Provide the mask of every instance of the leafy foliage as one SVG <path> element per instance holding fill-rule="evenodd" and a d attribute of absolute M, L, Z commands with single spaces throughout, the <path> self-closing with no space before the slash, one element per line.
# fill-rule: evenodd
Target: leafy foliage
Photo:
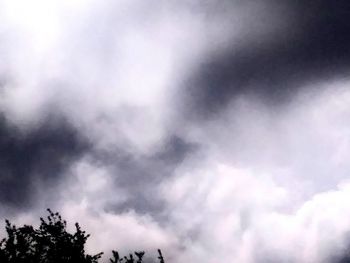
<path fill-rule="evenodd" d="M 6 226 L 7 238 L 0 240 L 0 262 L 3 263 L 97 263 L 103 254 L 102 252 L 95 255 L 86 254 L 84 247 L 90 235 L 83 231 L 77 222 L 75 225 L 75 234 L 68 233 L 66 229 L 67 222 L 62 219 L 59 213 L 54 213 L 48 208 L 49 214 L 46 219 L 40 218 L 41 224 L 37 230 L 33 226 L 27 225 L 17 227 L 6 220 Z M 110 261 L 112 263 L 142 263 L 145 251 L 135 252 L 136 259 L 132 253 L 127 257 L 120 257 L 118 251 L 112 251 L 113 257 Z M 158 250 L 160 263 L 165 263 L 160 250 Z"/>
<path fill-rule="evenodd" d="M 48 209 L 49 215 L 46 220 L 40 217 L 41 223 L 38 229 L 34 229 L 33 226 L 24 225 L 23 227 L 18 228 L 7 220 L 6 221 L 6 230 L 8 237 L 4 239 L 0 242 L 0 261 L 8 263 L 54 263 L 58 262 L 63 263 L 68 263 L 72 262 L 81 263 L 97 263 L 102 254 L 100 253 L 92 256 L 85 253 L 84 247 L 89 235 L 82 231 L 78 223 L 75 224 L 76 230 L 75 234 L 71 234 L 66 231 L 66 221 L 64 221 L 58 213 L 54 213 Z"/>

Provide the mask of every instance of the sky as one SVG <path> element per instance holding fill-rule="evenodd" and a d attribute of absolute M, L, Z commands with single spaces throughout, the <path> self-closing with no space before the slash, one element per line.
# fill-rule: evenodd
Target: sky
<path fill-rule="evenodd" d="M 346 256 L 350 243 L 350 89 L 350 2 L 346 0 L 289 1 L 285 0 L 157 0 L 0 0 L 0 219 L 8 218 L 18 224 L 36 224 L 47 208 L 60 212 L 73 229 L 76 221 L 92 236 L 87 244 L 89 253 L 105 252 L 106 261 L 112 248 L 124 253 L 134 250 L 146 250 L 150 256 L 156 256 L 156 248 L 161 248 L 167 263 L 200 262 L 275 263 L 302 263 L 337 262 Z"/>

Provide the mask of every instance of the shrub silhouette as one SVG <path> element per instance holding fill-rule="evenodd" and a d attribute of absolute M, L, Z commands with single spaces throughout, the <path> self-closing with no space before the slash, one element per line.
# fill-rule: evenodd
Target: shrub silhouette
<path fill-rule="evenodd" d="M 90 235 L 81 229 L 78 223 L 75 224 L 75 233 L 72 234 L 67 232 L 66 227 L 67 223 L 62 218 L 59 213 L 54 213 L 48 208 L 49 215 L 46 220 L 40 217 L 41 225 L 36 229 L 28 224 L 21 227 L 17 227 L 6 220 L 6 229 L 7 237 L 0 241 L 0 262 L 3 263 L 97 263 L 103 254 L 102 252 L 95 255 L 86 254 L 85 247 L 86 242 Z M 118 251 L 112 251 L 113 256 L 110 260 L 111 263 L 142 263 L 145 251 L 135 252 L 136 259 L 131 253 L 128 257 L 120 257 Z M 160 250 L 158 250 L 160 263 L 165 263 Z"/>

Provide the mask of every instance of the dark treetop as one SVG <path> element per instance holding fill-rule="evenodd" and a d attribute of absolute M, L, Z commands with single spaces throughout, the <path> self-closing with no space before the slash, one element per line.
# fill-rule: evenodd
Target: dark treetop
<path fill-rule="evenodd" d="M 21 227 L 17 227 L 6 220 L 6 227 L 7 237 L 0 241 L 0 262 L 3 263 L 97 263 L 103 254 L 102 252 L 95 255 L 90 255 L 85 252 L 85 244 L 90 235 L 81 229 L 78 223 L 75 224 L 76 230 L 73 234 L 67 232 L 66 227 L 66 221 L 62 219 L 59 213 L 54 213 L 48 208 L 49 214 L 46 219 L 40 218 L 41 224 L 37 229 L 29 225 L 25 225 Z M 142 263 L 145 252 L 142 251 L 131 254 L 127 257 L 120 257 L 118 251 L 112 251 L 114 257 L 109 261 L 112 263 Z M 160 250 L 158 250 L 159 256 L 158 258 L 160 263 L 164 263 L 164 259 Z"/>

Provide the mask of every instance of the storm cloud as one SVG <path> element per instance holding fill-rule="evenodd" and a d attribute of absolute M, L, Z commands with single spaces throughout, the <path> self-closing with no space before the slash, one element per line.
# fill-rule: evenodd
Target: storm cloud
<path fill-rule="evenodd" d="M 299 1 L 265 1 L 265 14 L 259 17 L 248 19 L 248 24 L 244 28 L 245 38 L 234 41 L 221 50 L 215 50 L 212 55 L 204 56 L 197 67 L 186 82 L 185 95 L 194 103 L 188 102 L 192 106 L 190 110 L 195 112 L 197 117 L 203 115 L 210 115 L 223 108 L 239 95 L 258 96 L 271 105 L 282 105 L 286 103 L 301 89 L 315 82 L 347 77 L 350 60 L 350 21 L 349 17 L 350 5 L 347 1 L 335 1 L 320 0 L 311 2 Z M 272 34 L 270 28 L 276 27 L 275 23 L 286 24 L 283 30 L 278 30 Z M 265 28 L 260 25 L 265 20 L 271 21 Z M 231 7 L 234 10 L 238 4 L 234 2 Z M 253 28 L 262 27 L 258 33 Z M 267 16 L 280 18 L 278 19 L 270 19 Z M 278 9 L 272 6 L 283 6 Z M 267 38 L 262 36 L 270 34 Z M 233 21 L 232 27 L 236 26 Z"/>
<path fill-rule="evenodd" d="M 50 191 L 50 186 L 54 185 L 66 168 L 83 153 L 87 151 L 89 147 L 89 143 L 82 137 L 65 121 L 56 121 L 48 118 L 44 123 L 27 132 L 21 130 L 12 126 L 2 117 L 1 122 L 0 134 L 1 184 L 0 197 L 2 205 L 24 209 L 29 209 L 35 202 L 35 195 L 38 186 Z"/>
<path fill-rule="evenodd" d="M 9 217 L 17 223 L 32 223 L 49 207 L 62 213 L 69 223 L 77 221 L 92 235 L 88 247 L 89 252 L 108 251 L 115 249 L 125 252 L 136 249 L 152 251 L 162 247 L 168 263 L 189 262 L 307 262 L 332 262 L 345 257 L 349 245 L 350 189 L 348 180 L 350 148 L 350 95 L 348 73 L 350 62 L 350 4 L 346 1 L 289 1 L 285 0 L 243 1 L 93 1 L 40 1 L 0 0 L 0 217 Z"/>

